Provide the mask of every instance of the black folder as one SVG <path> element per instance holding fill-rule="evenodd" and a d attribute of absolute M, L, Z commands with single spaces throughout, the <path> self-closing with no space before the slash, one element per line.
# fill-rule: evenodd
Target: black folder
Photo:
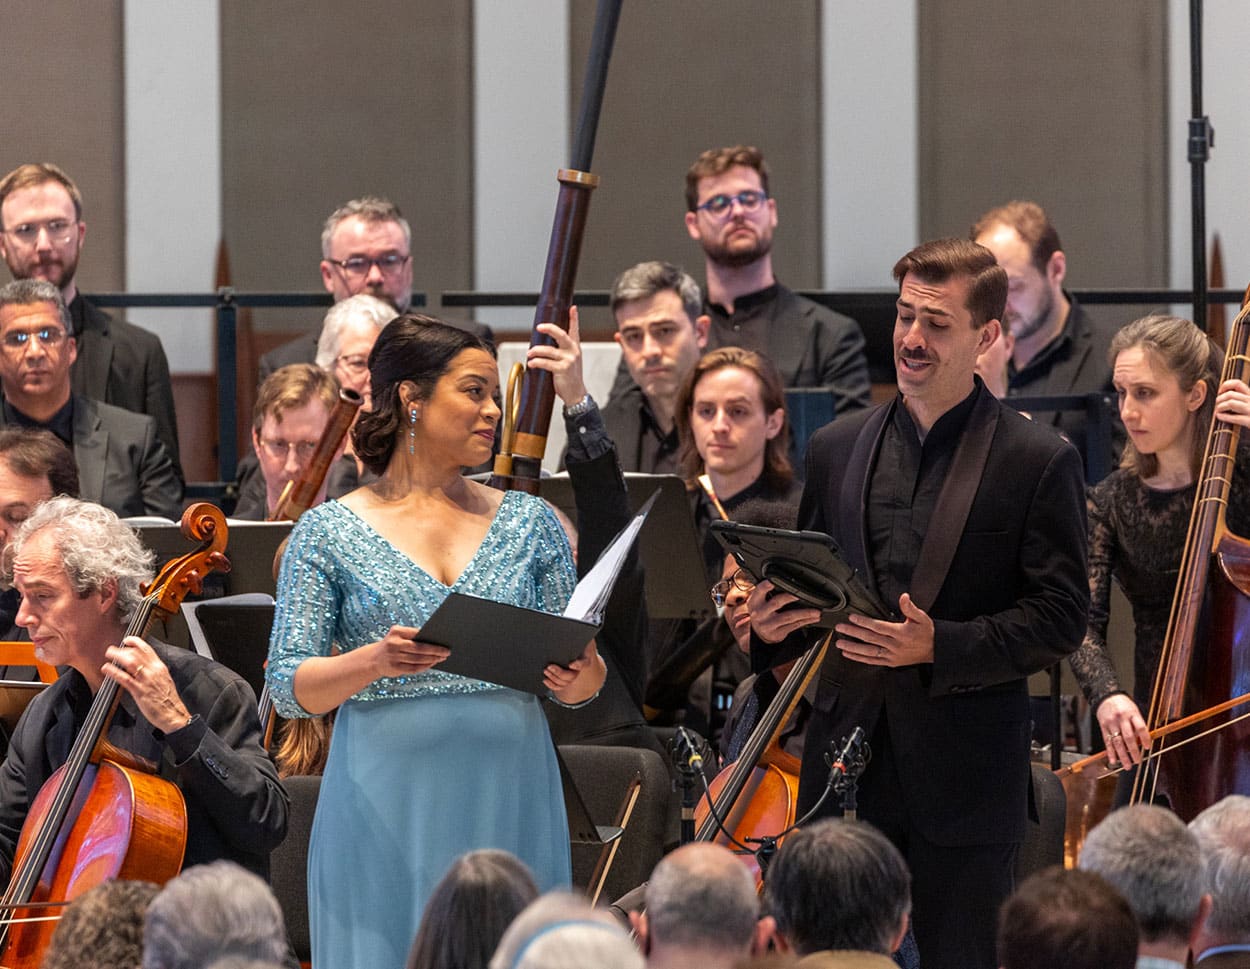
<path fill-rule="evenodd" d="M 542 696 L 548 693 L 543 681 L 543 667 L 553 663 L 566 666 L 579 656 L 600 628 L 597 624 L 458 593 L 451 593 L 420 629 L 418 640 L 448 647 L 452 654 L 435 669 L 478 679 Z"/>

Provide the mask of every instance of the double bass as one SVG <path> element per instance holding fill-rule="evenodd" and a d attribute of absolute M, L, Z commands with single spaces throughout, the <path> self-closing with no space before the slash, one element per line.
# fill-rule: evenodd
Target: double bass
<path fill-rule="evenodd" d="M 112 879 L 143 880 L 164 883 L 180 870 L 187 836 L 186 806 L 178 786 L 155 775 L 155 767 L 107 743 L 108 728 L 121 696 L 117 682 L 107 677 L 98 690 L 65 764 L 55 771 L 33 800 L 18 841 L 10 883 L 0 902 L 0 965 L 7 969 L 37 969 L 54 930 L 60 907 L 94 886 Z M 191 505 L 182 518 L 183 535 L 202 544 L 194 551 L 169 562 L 152 582 L 143 587 L 144 597 L 126 631 L 127 636 L 144 636 L 154 618 L 174 614 L 187 594 L 198 591 L 207 572 L 229 570 L 224 553 L 228 533 L 222 512 L 209 503 Z"/>
<path fill-rule="evenodd" d="M 1169 621 L 1146 719 L 1151 738 L 1133 782 L 1131 803 L 1164 800 L 1186 822 L 1229 793 L 1250 793 L 1250 656 L 1243 645 L 1250 634 L 1250 541 L 1230 531 L 1226 519 L 1240 427 L 1214 418 L 1207 437 Z M 1065 851 L 1069 865 L 1074 864 L 1085 834 L 1110 810 L 1114 787 L 1106 782 L 1116 770 L 1097 775 L 1107 759 L 1103 752 L 1059 770 L 1070 799 Z M 1220 380 L 1246 379 L 1250 368 L 1250 300 L 1232 325 Z"/>
<path fill-rule="evenodd" d="M 1250 677 L 1250 651 L 1244 648 L 1250 633 L 1250 541 L 1229 531 L 1226 519 L 1240 429 L 1237 425 L 1213 418 L 1209 429 L 1175 595 L 1146 723 L 1152 731 L 1192 713 L 1207 711 L 1244 692 Z M 1172 733 L 1152 743 L 1144 768 L 1134 777 L 1133 803 L 1163 799 L 1186 822 L 1229 793 L 1250 793 L 1250 721 L 1229 710 L 1204 718 L 1200 737 L 1186 738 Z M 1243 308 L 1231 328 L 1220 382 L 1246 378 L 1250 368 L 1250 308 Z"/>

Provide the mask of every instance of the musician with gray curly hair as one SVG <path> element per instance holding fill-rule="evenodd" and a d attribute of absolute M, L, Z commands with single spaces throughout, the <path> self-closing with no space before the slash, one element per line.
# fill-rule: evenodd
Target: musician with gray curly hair
<path fill-rule="evenodd" d="M 42 785 L 66 760 L 98 692 L 108 679 L 117 683 L 120 697 L 106 737 L 114 747 L 156 765 L 161 776 L 177 785 L 186 799 L 187 821 L 186 866 L 226 858 L 266 877 L 269 853 L 286 835 L 287 797 L 262 746 L 255 694 L 239 675 L 191 651 L 125 634 L 142 603 L 141 585 L 152 578 L 151 555 L 118 516 L 99 505 L 62 496 L 45 501 L 19 528 L 4 556 L 4 576 L 23 597 L 15 621 L 28 630 L 39 660 L 63 669 L 60 678 L 32 701 L 17 724 L 6 759 L 0 769 L 0 878 L 7 882 L 23 820 Z"/>

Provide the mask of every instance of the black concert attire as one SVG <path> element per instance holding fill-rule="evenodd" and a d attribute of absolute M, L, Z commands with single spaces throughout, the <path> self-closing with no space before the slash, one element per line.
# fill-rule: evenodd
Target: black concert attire
<path fill-rule="evenodd" d="M 234 861 L 267 879 L 269 852 L 281 842 L 286 832 L 288 798 L 262 745 L 255 694 L 241 677 L 215 662 L 190 651 L 153 642 L 152 646 L 168 668 L 179 696 L 194 718 L 188 725 L 167 735 L 156 729 L 141 714 L 125 690 L 107 735 L 111 744 L 160 765 L 160 775 L 178 786 L 187 801 L 188 833 L 184 867 L 224 858 Z M 84 677 L 71 668 L 32 701 L 19 721 L 0 772 L 0 880 L 9 881 L 14 850 L 29 807 L 44 782 L 65 763 L 93 699 Z"/>
<path fill-rule="evenodd" d="M 859 783 L 859 816 L 890 836 L 909 863 L 913 877 L 913 927 L 925 969 L 995 967 L 995 919 L 999 904 L 1012 891 L 1014 859 L 1025 831 L 1030 801 L 1028 676 L 1076 649 L 1085 630 L 1088 599 L 1083 484 L 1079 456 L 1061 437 L 998 403 L 977 378 L 972 394 L 937 420 L 922 441 L 901 399 L 832 423 L 816 433 L 807 452 L 807 478 L 799 515 L 800 527 L 831 534 L 850 563 L 894 611 L 904 590 L 934 622 L 934 660 L 892 669 L 851 661 L 833 648 L 822 665 L 801 775 L 799 815 L 813 806 L 828 782 L 824 753 L 858 725 L 868 735 L 873 755 Z M 752 637 L 752 661 L 758 671 L 795 657 L 817 640 L 820 630 L 807 629 L 774 646 Z M 826 813 L 838 813 L 836 796 L 825 804 Z"/>
<path fill-rule="evenodd" d="M 1065 293 L 1071 304 L 1061 332 L 1018 371 L 1012 361 L 1008 363 L 1008 397 L 1060 396 L 1103 392 L 1115 397 L 1112 375 L 1112 365 L 1108 358 L 1110 345 L 1117 327 L 1103 323 L 1096 323 L 1070 294 Z M 1058 412 L 1030 411 L 1035 420 L 1055 427 L 1075 445 L 1084 462 L 1088 460 L 1087 420 L 1085 411 L 1077 409 Z M 1116 407 L 1112 406 L 1112 454 L 1103 456 L 1112 467 L 1124 447 L 1126 435 Z"/>

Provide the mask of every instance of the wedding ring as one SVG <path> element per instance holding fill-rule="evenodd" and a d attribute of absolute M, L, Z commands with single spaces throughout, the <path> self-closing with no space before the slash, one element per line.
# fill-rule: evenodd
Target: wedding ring
<path fill-rule="evenodd" d="M 1108 736 L 1108 740 L 1113 740 L 1117 739 L 1121 737 L 1121 733 L 1117 731 L 1109 735 Z"/>

